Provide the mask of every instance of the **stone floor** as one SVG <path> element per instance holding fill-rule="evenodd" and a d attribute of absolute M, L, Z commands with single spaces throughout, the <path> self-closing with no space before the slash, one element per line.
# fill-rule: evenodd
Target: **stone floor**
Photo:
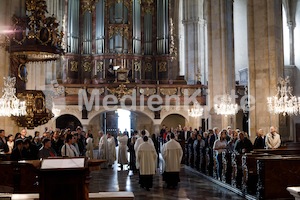
<path fill-rule="evenodd" d="M 166 200 L 171 200 L 178 199 L 183 200 L 187 199 L 196 200 L 202 200 L 209 199 L 207 200 L 228 199 L 244 199 L 238 195 L 211 182 L 205 178 L 200 175 L 194 173 L 182 166 L 180 177 L 181 181 L 177 189 L 168 189 L 164 187 L 164 183 L 162 180 L 161 171 L 159 168 L 157 173 L 154 177 L 153 184 L 153 188 L 147 191 L 139 186 L 138 181 L 138 174 L 128 170 L 123 170 L 123 171 L 116 167 L 113 169 L 103 169 L 96 171 L 91 172 L 90 188 L 90 192 L 121 191 L 130 191 L 134 193 L 136 200 L 146 200 L 153 199 L 157 200 L 161 199 Z M 127 166 L 123 167 L 127 169 Z"/>

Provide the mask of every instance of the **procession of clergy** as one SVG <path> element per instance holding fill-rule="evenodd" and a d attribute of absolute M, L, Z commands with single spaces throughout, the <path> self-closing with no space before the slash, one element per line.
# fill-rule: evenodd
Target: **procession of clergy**
<path fill-rule="evenodd" d="M 118 163 L 122 171 L 123 169 L 123 165 L 128 164 L 130 170 L 139 171 L 139 185 L 149 191 L 153 184 L 153 176 L 156 172 L 159 162 L 158 157 L 160 146 L 156 136 L 153 134 L 151 139 L 148 132 L 143 129 L 138 135 L 136 130 L 130 138 L 128 138 L 128 132 L 121 133 L 117 136 L 118 148 Z M 164 161 L 163 170 L 164 170 L 163 179 L 166 183 L 168 188 L 175 188 L 180 180 L 179 175 L 183 153 L 183 151 L 179 143 L 175 139 L 175 133 L 169 133 L 169 141 L 162 146 L 161 153 Z M 99 159 L 104 159 L 108 161 L 101 167 L 111 167 L 114 163 L 116 159 L 116 145 L 114 137 L 109 132 L 106 136 L 101 130 L 99 133 L 100 138 L 99 143 Z M 129 163 L 128 161 L 128 151 L 130 154 Z"/>
<path fill-rule="evenodd" d="M 126 165 L 134 172 L 139 172 L 139 180 L 140 186 L 148 190 L 152 187 L 153 179 L 161 160 L 162 167 L 163 178 L 168 188 L 175 188 L 180 180 L 179 175 L 183 154 L 183 148 L 187 147 L 185 159 L 186 164 L 199 170 L 199 158 L 198 158 L 203 149 L 209 149 L 211 158 L 216 151 L 218 170 L 218 177 L 221 170 L 222 165 L 219 166 L 221 153 L 225 151 L 230 152 L 247 153 L 254 149 L 265 148 L 273 149 L 279 147 L 281 143 L 280 136 L 274 127 L 270 127 L 270 132 L 265 135 L 262 129 L 257 131 L 257 136 L 253 145 L 246 133 L 237 129 L 232 131 L 230 126 L 221 131 L 216 127 L 205 132 L 201 128 L 187 130 L 187 127 L 181 128 L 181 126 L 174 129 L 169 129 L 163 125 L 159 135 L 153 134 L 150 137 L 149 131 L 143 130 L 139 133 L 135 131 L 131 133 L 130 139 L 126 130 L 122 134 L 120 131 L 116 137 L 110 133 L 105 134 L 99 130 L 99 151 L 94 150 L 93 134 L 89 130 L 86 134 L 81 127 L 77 127 L 75 132 L 69 129 L 63 130 L 46 130 L 41 137 L 36 130 L 34 137 L 30 136 L 27 137 L 27 131 L 24 129 L 13 137 L 10 133 L 6 138 L 4 130 L 0 130 L 0 150 L 9 155 L 11 161 L 42 159 L 55 156 L 72 157 L 85 156 L 89 159 L 100 159 L 107 160 L 101 168 L 111 168 L 117 159 L 121 169 Z M 184 142 L 184 146 L 180 145 L 178 141 Z M 158 156 L 160 152 L 162 156 L 162 160 Z M 93 154 L 97 151 L 97 155 Z M 118 153 L 115 152 L 118 148 Z"/>

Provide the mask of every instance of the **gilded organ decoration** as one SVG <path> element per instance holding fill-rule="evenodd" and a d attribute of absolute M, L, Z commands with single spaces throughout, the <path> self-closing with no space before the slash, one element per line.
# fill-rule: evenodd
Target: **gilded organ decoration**
<path fill-rule="evenodd" d="M 148 88 L 140 88 L 140 94 L 142 94 L 148 96 L 156 94 L 156 88 L 150 88 L 146 87 Z"/>
<path fill-rule="evenodd" d="M 153 15 L 154 12 L 154 8 L 152 7 L 146 7 L 144 8 L 143 9 L 143 13 Z"/>
<path fill-rule="evenodd" d="M 158 67 L 159 65 L 159 72 L 166 72 L 167 70 L 166 66 L 167 68 L 167 62 L 159 62 Z"/>
<path fill-rule="evenodd" d="M 152 70 L 152 64 L 148 62 L 147 64 L 146 62 L 145 71 L 147 72 L 151 72 Z"/>
<path fill-rule="evenodd" d="M 119 100 L 125 95 L 132 95 L 133 89 L 130 89 L 125 86 L 127 85 L 122 84 L 120 85 L 116 88 L 107 88 L 107 89 L 111 94 L 115 95 L 118 99 Z"/>
<path fill-rule="evenodd" d="M 166 95 L 170 95 L 168 96 L 172 95 L 176 95 L 177 93 L 177 88 L 160 88 L 160 90 L 159 90 L 161 94 Z"/>
<path fill-rule="evenodd" d="M 69 69 L 73 72 L 78 72 L 78 62 L 76 61 L 72 61 L 70 62 L 71 66 L 71 69 Z"/>
<path fill-rule="evenodd" d="M 96 72 L 100 72 L 104 70 L 104 65 L 103 61 L 100 61 L 96 63 Z"/>
<path fill-rule="evenodd" d="M 27 45 L 27 40 L 31 40 L 30 44 L 34 45 L 38 44 L 39 45 L 49 46 L 57 48 L 58 52 L 63 52 L 62 45 L 62 40 L 63 34 L 61 30 L 59 33 L 58 26 L 59 28 L 59 23 L 53 14 L 52 16 L 46 17 L 46 13 L 48 13 L 47 8 L 46 1 L 36 0 L 26 0 L 26 17 L 19 17 L 14 14 L 12 18 L 13 26 L 13 32 L 10 36 L 12 45 Z"/>
<path fill-rule="evenodd" d="M 114 26 L 110 25 L 108 28 L 108 30 L 109 38 L 111 39 L 114 35 L 119 34 L 123 37 L 127 39 L 129 38 L 129 29 L 128 25 L 125 24 L 121 26 Z"/>
<path fill-rule="evenodd" d="M 147 3 L 145 4 L 149 4 L 147 5 L 150 6 L 153 4 L 153 0 L 142 0 Z"/>
<path fill-rule="evenodd" d="M 141 67 L 141 62 L 139 61 L 135 61 L 134 64 L 134 71 L 140 71 Z"/>
<path fill-rule="evenodd" d="M 172 57 L 172 61 L 177 58 L 177 49 L 175 45 L 174 34 L 175 29 L 174 26 L 173 19 L 171 18 L 169 19 L 170 23 L 170 46 L 169 53 Z"/>
<path fill-rule="evenodd" d="M 91 72 L 91 63 L 89 62 L 84 62 L 83 64 L 83 68 L 85 72 Z"/>
<path fill-rule="evenodd" d="M 82 3 L 81 8 L 82 6 L 82 14 L 83 16 L 85 12 L 89 12 L 91 13 L 95 8 L 95 0 L 83 0 Z"/>

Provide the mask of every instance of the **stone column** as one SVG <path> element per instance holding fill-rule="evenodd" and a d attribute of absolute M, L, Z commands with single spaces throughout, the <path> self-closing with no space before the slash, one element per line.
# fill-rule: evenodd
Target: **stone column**
<path fill-rule="evenodd" d="M 247 5 L 248 9 L 248 40 L 249 62 L 249 94 L 252 99 L 250 99 L 251 108 L 250 113 L 250 120 L 249 124 L 251 141 L 254 140 L 256 131 L 261 128 L 266 132 L 268 132 L 270 126 L 274 126 L 278 127 L 279 123 L 278 116 L 270 114 L 268 110 L 267 101 L 267 96 L 274 96 L 276 93 L 278 78 L 283 75 L 283 51 L 282 20 L 282 0 L 264 0 L 266 1 L 249 0 Z"/>
<path fill-rule="evenodd" d="M 214 99 L 221 96 L 219 95 L 230 94 L 235 88 L 235 78 L 234 55 L 234 50 L 233 41 L 234 37 L 233 32 L 233 0 L 212 0 L 206 2 L 207 16 L 207 26 L 208 32 L 207 34 L 208 42 L 208 106 L 211 116 L 209 122 L 209 127 L 211 128 L 216 127 L 223 128 L 227 126 L 230 119 L 230 117 L 224 117 L 215 114 L 213 107 L 215 103 L 217 103 Z"/>
<path fill-rule="evenodd" d="M 203 17 L 204 9 L 204 5 L 203 0 L 184 0 L 183 3 L 183 14 L 184 36 L 184 51 L 180 51 L 185 53 L 184 66 L 186 67 L 185 74 L 185 78 L 188 84 L 195 84 L 199 81 L 206 82 L 205 74 L 201 74 L 205 72 L 206 64 L 206 33 L 205 35 L 206 29 L 206 22 Z"/>

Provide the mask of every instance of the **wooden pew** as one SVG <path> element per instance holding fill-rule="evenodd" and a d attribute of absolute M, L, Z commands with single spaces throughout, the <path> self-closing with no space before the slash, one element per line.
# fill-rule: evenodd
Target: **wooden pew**
<path fill-rule="evenodd" d="M 254 149 L 254 152 L 261 153 L 266 153 L 274 155 L 300 155 L 300 146 L 298 147 L 293 147 L 289 148 L 287 147 L 283 147 L 276 149 Z"/>
<path fill-rule="evenodd" d="M 236 188 L 241 188 L 242 176 L 242 154 L 234 153 L 232 153 L 231 156 L 232 173 L 231 180 L 231 185 Z"/>
<path fill-rule="evenodd" d="M 258 175 L 257 194 L 257 199 L 270 199 L 289 198 L 293 198 L 286 189 L 287 187 L 294 186 L 299 184 L 300 176 L 300 156 L 282 156 L 276 155 L 278 156 L 270 156 L 257 158 L 257 171 Z"/>
<path fill-rule="evenodd" d="M 255 195 L 256 194 L 257 178 L 258 180 L 257 169 L 257 158 L 265 156 L 273 156 L 270 154 L 264 153 L 250 152 L 252 153 L 247 153 L 242 156 L 242 175 L 243 173 L 242 182 L 242 188 L 241 188 L 243 192 L 251 195 Z"/>
<path fill-rule="evenodd" d="M 231 160 L 232 153 L 227 153 L 223 152 L 222 155 L 222 166 L 223 164 L 222 173 L 222 182 L 229 184 L 231 184 L 232 170 L 232 158 Z"/>
<path fill-rule="evenodd" d="M 38 168 L 40 161 L 36 160 L 37 161 L 25 161 L 21 162 L 13 161 L 1 161 L 0 164 L 0 175 L 1 185 L 14 188 L 14 193 L 27 193 L 38 192 Z"/>
<path fill-rule="evenodd" d="M 89 193 L 89 199 L 92 200 L 133 200 L 134 198 L 134 194 L 131 192 L 101 192 L 97 193 Z M 1 194 L 0 192 L 0 199 L 22 200 L 38 200 L 40 199 L 40 195 L 38 193 L 24 194 Z"/>

